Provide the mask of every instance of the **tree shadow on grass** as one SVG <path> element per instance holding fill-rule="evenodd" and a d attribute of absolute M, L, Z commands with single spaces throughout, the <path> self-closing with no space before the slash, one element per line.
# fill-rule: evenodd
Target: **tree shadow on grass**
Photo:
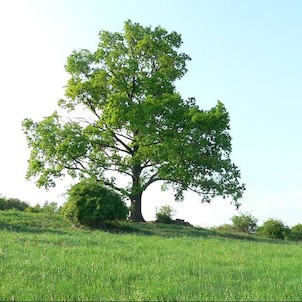
<path fill-rule="evenodd" d="M 198 238 L 215 238 L 223 240 L 228 239 L 246 241 L 261 242 L 279 244 L 297 244 L 297 242 L 257 237 L 255 235 L 220 232 L 215 230 L 198 227 L 184 226 L 173 224 L 163 224 L 151 222 L 141 223 L 137 223 L 126 221 L 115 221 L 106 224 L 98 228 L 83 228 L 87 231 L 100 230 L 114 234 L 128 234 L 146 236 L 156 236 L 164 238 L 175 238 L 179 237 Z M 33 220 L 34 216 L 28 221 L 21 219 L 22 217 L 14 220 L 0 220 L 0 230 L 5 230 L 13 232 L 23 232 L 35 234 L 39 234 L 48 233 L 58 235 L 70 235 L 72 231 L 78 230 L 82 230 L 84 229 L 74 227 L 70 224 L 64 225 L 52 225 L 52 222 L 47 222 L 43 224 L 43 216 Z"/>
<path fill-rule="evenodd" d="M 49 228 L 41 227 L 42 228 L 35 226 L 37 227 L 29 226 L 23 226 L 11 224 L 10 223 L 0 222 L 0 230 L 7 230 L 7 231 L 20 233 L 24 232 L 28 233 L 37 234 L 49 233 L 57 235 L 63 235 L 70 234 L 70 232 L 58 229 Z"/>
<path fill-rule="evenodd" d="M 198 238 L 207 238 L 211 237 L 221 239 L 231 239 L 245 241 L 261 242 L 279 244 L 284 244 L 295 243 L 283 240 L 272 239 L 259 237 L 251 234 L 229 233 L 220 232 L 210 229 L 206 229 L 199 227 L 181 226 L 173 224 L 162 224 L 151 222 L 142 223 L 120 222 L 113 222 L 106 224 L 104 230 L 110 233 L 117 234 L 129 234 L 149 236 L 156 236 L 166 238 L 189 237 Z"/>
<path fill-rule="evenodd" d="M 7 211 L 0 211 L 0 230 L 5 230 L 13 232 L 22 232 L 38 234 L 45 233 L 50 233 L 54 234 L 61 235 L 69 234 L 72 226 L 69 222 L 64 219 L 61 215 L 53 213 L 31 213 L 13 210 Z"/>

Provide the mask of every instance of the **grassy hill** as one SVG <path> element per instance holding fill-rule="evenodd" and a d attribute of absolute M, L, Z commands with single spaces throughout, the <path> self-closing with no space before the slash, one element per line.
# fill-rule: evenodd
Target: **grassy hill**
<path fill-rule="evenodd" d="M 106 231 L 75 228 L 60 216 L 9 211 L 0 213 L 0 300 L 110 300 L 180 300 L 184 301 L 209 300 L 302 300 L 302 263 L 301 259 L 302 245 L 283 241 L 266 240 L 242 235 L 224 234 L 204 229 L 170 225 L 121 223 L 112 225 Z"/>

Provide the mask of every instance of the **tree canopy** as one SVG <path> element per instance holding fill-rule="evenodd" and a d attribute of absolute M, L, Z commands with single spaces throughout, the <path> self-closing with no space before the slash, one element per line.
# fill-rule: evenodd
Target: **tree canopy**
<path fill-rule="evenodd" d="M 28 118 L 23 121 L 23 127 L 31 152 L 26 178 L 37 178 L 37 185 L 47 187 L 55 186 L 55 180 L 67 174 L 73 177 L 90 178 L 119 192 L 131 200 L 131 220 L 144 221 L 141 211 L 142 194 L 148 186 L 157 181 L 162 181 L 164 189 L 170 188 L 174 189 L 176 200 L 182 200 L 184 191 L 191 190 L 199 194 L 203 201 L 209 202 L 214 196 L 231 197 L 236 205 L 244 190 L 244 185 L 240 183 L 240 171 L 230 160 L 231 146 L 229 115 L 224 105 L 220 102 L 211 110 L 201 110 L 193 97 L 185 101 L 176 90 L 175 81 L 182 78 L 186 72 L 186 63 L 191 57 L 178 51 L 183 41 L 177 32 L 170 33 L 161 27 L 144 27 L 137 23 L 126 21 L 122 32 L 101 31 L 99 35 L 99 43 L 95 53 L 85 49 L 71 52 L 65 67 L 70 76 L 65 89 L 65 97 L 58 102 L 59 107 L 71 116 L 67 119 L 55 112 L 38 123 Z M 118 174 L 128 177 L 128 183 L 122 186 L 118 179 Z M 74 112 L 81 113 L 81 118 L 75 117 Z"/>

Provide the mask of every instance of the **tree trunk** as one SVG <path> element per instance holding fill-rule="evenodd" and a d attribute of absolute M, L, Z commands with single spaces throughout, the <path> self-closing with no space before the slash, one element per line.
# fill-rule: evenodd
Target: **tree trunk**
<path fill-rule="evenodd" d="M 142 196 L 142 192 L 137 194 L 131 198 L 131 209 L 130 220 L 134 222 L 145 222 L 145 221 L 142 215 L 141 206 Z"/>
<path fill-rule="evenodd" d="M 143 218 L 141 209 L 142 193 L 143 192 L 141 187 L 140 180 L 140 175 L 142 170 L 141 165 L 137 163 L 133 165 L 132 170 L 132 174 L 133 180 L 132 178 L 133 183 L 132 184 L 131 195 L 130 200 L 131 198 L 131 209 L 130 220 L 134 222 L 145 222 L 144 218 Z M 138 148 L 138 146 L 134 147 L 134 152 L 137 152 Z"/>

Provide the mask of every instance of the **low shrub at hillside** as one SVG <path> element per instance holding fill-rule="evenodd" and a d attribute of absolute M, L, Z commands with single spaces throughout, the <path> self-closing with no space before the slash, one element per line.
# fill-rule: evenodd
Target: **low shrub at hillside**
<path fill-rule="evenodd" d="M 155 215 L 156 217 L 156 222 L 161 223 L 169 224 L 172 223 L 172 219 L 175 215 L 176 213 L 174 209 L 170 206 L 169 205 L 165 205 L 161 207 L 157 211 Z"/>
<path fill-rule="evenodd" d="M 279 239 L 288 239 L 290 234 L 290 230 L 288 226 L 284 225 L 284 223 L 280 220 L 270 219 L 266 220 L 256 233 L 260 235 L 268 238 Z"/>
<path fill-rule="evenodd" d="M 86 180 L 73 186 L 68 192 L 68 200 L 61 210 L 63 215 L 69 219 L 74 223 L 79 223 L 86 226 L 95 227 L 103 225 L 106 221 L 115 220 L 126 220 L 129 211 L 126 205 L 119 195 L 111 190 L 110 190 L 95 182 Z"/>
<path fill-rule="evenodd" d="M 256 231 L 257 227 L 257 219 L 253 216 L 250 214 L 240 214 L 242 215 L 234 216 L 231 219 L 231 220 L 235 229 L 239 231 L 249 233 L 253 233 Z"/>

